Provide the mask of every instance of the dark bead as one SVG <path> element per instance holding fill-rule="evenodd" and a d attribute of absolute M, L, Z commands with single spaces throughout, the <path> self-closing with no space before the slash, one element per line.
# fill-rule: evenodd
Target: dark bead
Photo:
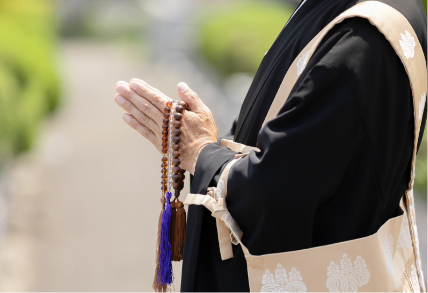
<path fill-rule="evenodd" d="M 178 113 L 175 113 L 174 115 L 174 119 L 178 121 L 180 121 L 182 118 L 182 114 Z"/>
<path fill-rule="evenodd" d="M 170 113 L 164 113 L 163 115 L 165 119 L 168 119 L 170 115 Z"/>
<path fill-rule="evenodd" d="M 166 148 L 162 148 L 162 153 L 166 154 L 168 151 L 168 149 Z"/>
<path fill-rule="evenodd" d="M 187 170 L 181 169 L 180 172 L 184 174 L 186 171 Z"/>
<path fill-rule="evenodd" d="M 186 111 L 188 108 L 187 102 L 186 104 L 184 101 L 180 101 L 179 100 L 178 105 L 182 106 Z"/>
<path fill-rule="evenodd" d="M 184 173 L 180 173 L 182 176 L 182 180 L 186 179 L 185 178 L 185 174 Z"/>
<path fill-rule="evenodd" d="M 179 158 L 174 158 L 176 159 L 173 159 L 172 163 L 175 167 L 176 166 L 180 165 L 181 161 Z"/>
<path fill-rule="evenodd" d="M 161 204 L 165 204 L 166 200 L 164 197 L 161 197 L 160 200 Z M 162 188 L 163 190 L 163 187 Z"/>
<path fill-rule="evenodd" d="M 173 151 L 172 154 L 172 156 L 176 158 L 180 156 L 180 152 L 178 151 Z"/>
<path fill-rule="evenodd" d="M 163 141 L 162 146 L 164 148 L 168 147 L 168 145 L 165 141 L 164 143 Z"/>
<path fill-rule="evenodd" d="M 161 178 L 166 179 L 167 178 L 167 174 L 166 176 L 165 174 L 161 176 Z"/>
<path fill-rule="evenodd" d="M 162 125 L 162 127 L 164 130 L 168 130 L 169 126 L 167 124 L 165 125 L 166 124 Z"/>
<path fill-rule="evenodd" d="M 182 182 L 173 182 L 173 188 L 177 190 L 182 190 L 184 186 L 184 183 Z"/>
<path fill-rule="evenodd" d="M 165 107 L 164 110 L 165 113 L 170 113 L 170 109 L 171 110 L 169 107 Z"/>
<path fill-rule="evenodd" d="M 180 178 L 179 174 L 180 176 L 180 173 L 177 174 L 173 174 L 172 177 L 172 178 L 174 182 L 178 182 Z"/>
<path fill-rule="evenodd" d="M 162 137 L 162 141 L 166 143 L 168 142 L 168 137 Z"/>
<path fill-rule="evenodd" d="M 174 121 L 173 123 L 173 127 L 176 128 L 180 128 L 182 124 L 181 121 Z"/>
<path fill-rule="evenodd" d="M 164 162 L 167 162 L 168 158 L 166 157 L 162 157 L 162 159 L 160 159 Z"/>
<path fill-rule="evenodd" d="M 163 136 L 167 136 L 168 135 L 168 131 L 164 130 L 165 131 L 162 131 Z"/>
<path fill-rule="evenodd" d="M 178 151 L 180 149 L 180 145 L 178 144 L 173 144 L 172 147 L 174 151 Z"/>
<path fill-rule="evenodd" d="M 183 181 L 184 179 L 184 175 L 181 173 L 176 174 L 178 175 L 179 181 Z"/>
<path fill-rule="evenodd" d="M 163 119 L 163 123 L 164 125 L 168 125 L 169 123 L 169 119 Z"/>
<path fill-rule="evenodd" d="M 181 169 L 177 166 L 175 166 L 172 168 L 173 174 L 178 174 L 180 170 Z"/>
<path fill-rule="evenodd" d="M 164 175 L 168 172 L 167 171 L 166 169 L 162 169 L 161 173 Z"/>
<path fill-rule="evenodd" d="M 162 191 L 165 192 L 167 191 L 167 187 L 162 185 L 161 188 Z"/>
<path fill-rule="evenodd" d="M 183 109 L 184 110 L 183 106 L 179 105 L 176 107 L 176 112 L 181 113 L 182 113 Z"/>
<path fill-rule="evenodd" d="M 171 108 L 172 104 L 172 102 L 167 102 L 166 105 L 167 107 Z"/>
<path fill-rule="evenodd" d="M 173 142 L 176 144 L 178 144 L 180 142 L 180 138 L 178 136 L 174 136 L 173 138 Z"/>
<path fill-rule="evenodd" d="M 173 130 L 175 136 L 179 136 L 181 133 L 180 129 L 177 128 Z"/>
<path fill-rule="evenodd" d="M 167 164 L 166 163 L 162 163 L 161 165 L 162 169 L 163 169 L 167 168 Z"/>

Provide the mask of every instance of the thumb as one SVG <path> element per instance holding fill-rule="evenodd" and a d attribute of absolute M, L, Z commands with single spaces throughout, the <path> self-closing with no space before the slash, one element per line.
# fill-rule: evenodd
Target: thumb
<path fill-rule="evenodd" d="M 182 82 L 180 82 L 177 86 L 177 91 L 180 99 L 188 104 L 189 108 L 189 110 L 193 111 L 197 111 L 199 109 L 203 106 L 203 104 L 198 95 L 192 90 L 189 87 L 186 83 Z"/>

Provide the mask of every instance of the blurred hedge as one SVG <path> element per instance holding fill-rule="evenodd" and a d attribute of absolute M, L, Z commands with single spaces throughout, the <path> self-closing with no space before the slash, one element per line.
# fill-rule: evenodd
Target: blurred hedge
<path fill-rule="evenodd" d="M 265 2 L 240 2 L 232 4 L 228 2 L 215 8 L 201 18 L 200 33 L 201 44 L 200 51 L 203 57 L 216 69 L 224 76 L 239 72 L 243 72 L 253 74 L 255 73 L 265 53 L 269 48 L 284 25 L 293 12 L 291 7 L 279 3 Z M 422 144 L 417 157 L 415 185 L 415 191 L 419 194 L 426 197 L 427 191 L 427 135 L 425 130 Z M 426 11 L 427 1 L 422 1 Z"/>
<path fill-rule="evenodd" d="M 294 10 L 294 8 L 284 4 L 276 2 L 264 1 L 254 2 L 250 1 L 238 2 L 234 2 L 226 1 L 216 7 L 210 7 L 210 11 L 202 17 L 200 29 L 200 35 L 201 43 L 200 47 L 203 57 L 222 74 L 226 76 L 236 72 L 255 73 L 265 53 L 270 47 Z"/>
<path fill-rule="evenodd" d="M 54 57 L 56 42 L 56 28 L 53 2 L 45 0 L 0 0 L 0 60 L 0 166 L 10 157 L 27 150 L 31 147 L 38 126 L 42 119 L 57 107 L 59 100 L 59 89 L 57 73 L 54 64 Z"/>

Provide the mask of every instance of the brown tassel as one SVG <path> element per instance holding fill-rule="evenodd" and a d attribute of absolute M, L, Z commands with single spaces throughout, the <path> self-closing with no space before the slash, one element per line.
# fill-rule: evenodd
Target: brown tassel
<path fill-rule="evenodd" d="M 174 231 L 170 232 L 174 234 L 174 243 L 172 259 L 174 261 L 180 261 L 183 259 L 184 245 L 185 234 L 186 226 L 186 211 L 185 211 L 183 203 L 177 198 L 176 197 L 177 201 L 175 204 L 176 210 L 176 214 L 175 227 Z"/>
<path fill-rule="evenodd" d="M 158 232 L 156 246 L 156 265 L 154 278 L 152 288 L 153 288 L 155 292 L 166 292 L 167 288 L 167 285 L 161 285 L 159 281 L 159 269 L 160 263 L 159 250 L 161 231 L 162 214 L 163 214 L 165 203 L 165 198 L 161 196 L 162 209 L 160 213 L 158 224 Z"/>

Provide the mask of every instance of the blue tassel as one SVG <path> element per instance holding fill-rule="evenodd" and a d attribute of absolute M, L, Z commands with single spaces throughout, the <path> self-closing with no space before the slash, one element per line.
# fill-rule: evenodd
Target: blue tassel
<path fill-rule="evenodd" d="M 166 197 L 166 202 L 165 209 L 162 216 L 161 231 L 160 249 L 159 254 L 160 259 L 159 272 L 158 276 L 160 284 L 165 285 L 171 285 L 173 281 L 173 275 L 171 259 L 171 252 L 170 233 L 170 229 L 172 210 L 170 203 L 171 196 L 172 196 L 171 192 L 167 192 Z"/>

